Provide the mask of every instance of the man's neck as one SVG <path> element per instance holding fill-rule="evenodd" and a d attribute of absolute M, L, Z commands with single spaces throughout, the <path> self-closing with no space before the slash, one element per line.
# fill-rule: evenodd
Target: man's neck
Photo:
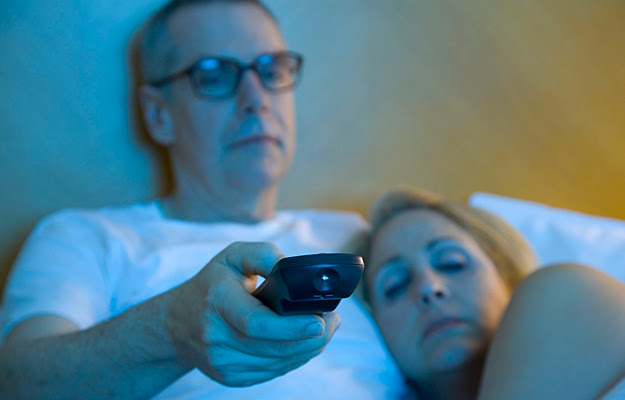
<path fill-rule="evenodd" d="M 221 193 L 217 196 L 202 190 L 193 190 L 179 186 L 166 198 L 162 202 L 162 210 L 166 217 L 197 222 L 230 222 L 253 223 L 270 219 L 274 216 L 277 193 L 277 187 L 269 188 L 259 192 L 239 192 Z"/>

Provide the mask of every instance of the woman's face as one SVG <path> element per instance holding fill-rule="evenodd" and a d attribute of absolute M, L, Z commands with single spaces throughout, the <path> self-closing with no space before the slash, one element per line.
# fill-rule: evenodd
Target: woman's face
<path fill-rule="evenodd" d="M 402 212 L 391 219 L 379 230 L 372 244 L 371 259 L 367 266 L 367 285 L 374 316 L 384 337 L 400 368 L 409 379 L 417 382 L 429 375 L 453 370 L 478 356 L 484 355 L 510 297 L 510 293 L 490 259 L 470 234 L 445 217 L 431 210 L 421 209 Z"/>

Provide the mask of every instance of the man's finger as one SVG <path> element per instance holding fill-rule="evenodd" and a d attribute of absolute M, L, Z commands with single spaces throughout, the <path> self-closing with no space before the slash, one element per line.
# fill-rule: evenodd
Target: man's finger
<path fill-rule="evenodd" d="M 322 348 L 317 351 L 297 356 L 281 359 L 249 356 L 245 355 L 239 355 L 224 357 L 228 362 L 215 367 L 216 374 L 215 379 L 229 386 L 247 386 L 251 384 L 259 383 L 283 375 L 288 372 L 300 367 L 319 354 L 323 350 Z"/>
<path fill-rule="evenodd" d="M 235 242 L 229 246 L 216 256 L 214 260 L 229 267 L 235 271 L 243 275 L 256 275 L 267 276 L 277 261 L 284 257 L 281 251 L 274 245 L 270 243 L 260 242 Z"/>
<path fill-rule="evenodd" d="M 321 348 L 315 351 L 286 358 L 267 357 L 248 355 L 237 353 L 230 353 L 227 357 L 223 357 L 224 363 L 215 366 L 215 370 L 222 376 L 232 374 L 247 372 L 260 372 L 264 371 L 273 372 L 278 374 L 282 374 L 300 366 L 304 364 L 316 356 L 320 354 L 323 348 Z"/>
<path fill-rule="evenodd" d="M 332 337 L 339 324 L 339 317 L 334 313 L 323 316 L 326 328 L 323 335 L 315 338 L 297 341 L 281 341 L 253 339 L 242 335 L 233 338 L 233 346 L 239 351 L 246 354 L 254 356 L 283 359 L 288 359 L 297 356 L 320 352 L 324 348 Z"/>
<path fill-rule="evenodd" d="M 225 321 L 243 335 L 253 339 L 281 341 L 297 341 L 322 336 L 326 330 L 325 322 L 322 318 L 316 315 L 280 316 L 265 306 L 242 286 L 234 284 L 230 286 L 231 295 L 221 303 L 222 309 L 219 311 Z"/>

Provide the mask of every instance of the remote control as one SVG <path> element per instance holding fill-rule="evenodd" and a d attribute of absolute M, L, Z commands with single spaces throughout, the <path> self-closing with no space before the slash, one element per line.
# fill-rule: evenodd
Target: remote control
<path fill-rule="evenodd" d="M 364 263 L 361 257 L 353 254 L 341 253 L 322 253 L 284 258 L 277 262 L 266 279 L 252 294 L 277 313 L 283 315 L 306 314 L 315 314 L 333 311 L 338 305 L 341 299 L 349 297 L 358 285 L 364 268 Z"/>

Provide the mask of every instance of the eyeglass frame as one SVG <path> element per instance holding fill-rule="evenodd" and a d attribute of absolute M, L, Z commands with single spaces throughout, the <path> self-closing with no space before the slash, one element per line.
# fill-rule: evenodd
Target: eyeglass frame
<path fill-rule="evenodd" d="M 255 72 L 259 79 L 263 88 L 272 92 L 281 92 L 289 90 L 296 86 L 300 79 L 304 58 L 302 54 L 289 50 L 283 51 L 264 53 L 259 55 L 250 63 L 245 63 L 231 57 L 225 57 L 213 56 L 200 58 L 191 64 L 190 66 L 159 79 L 147 82 L 148 85 L 158 88 L 162 87 L 182 77 L 188 77 L 195 94 L 200 97 L 218 100 L 230 98 L 236 93 L 244 74 L 247 70 L 251 70 Z M 211 59 L 221 61 L 228 61 L 238 66 L 238 72 L 232 90 L 223 95 L 215 96 L 204 93 L 200 89 L 193 78 L 193 74 L 200 69 L 202 64 Z M 287 86 L 279 88 L 268 87 L 265 83 L 258 69 L 259 64 L 258 61 L 261 57 L 268 56 L 286 55 L 285 54 L 293 58 L 296 62 L 296 78 L 293 83 Z"/>

